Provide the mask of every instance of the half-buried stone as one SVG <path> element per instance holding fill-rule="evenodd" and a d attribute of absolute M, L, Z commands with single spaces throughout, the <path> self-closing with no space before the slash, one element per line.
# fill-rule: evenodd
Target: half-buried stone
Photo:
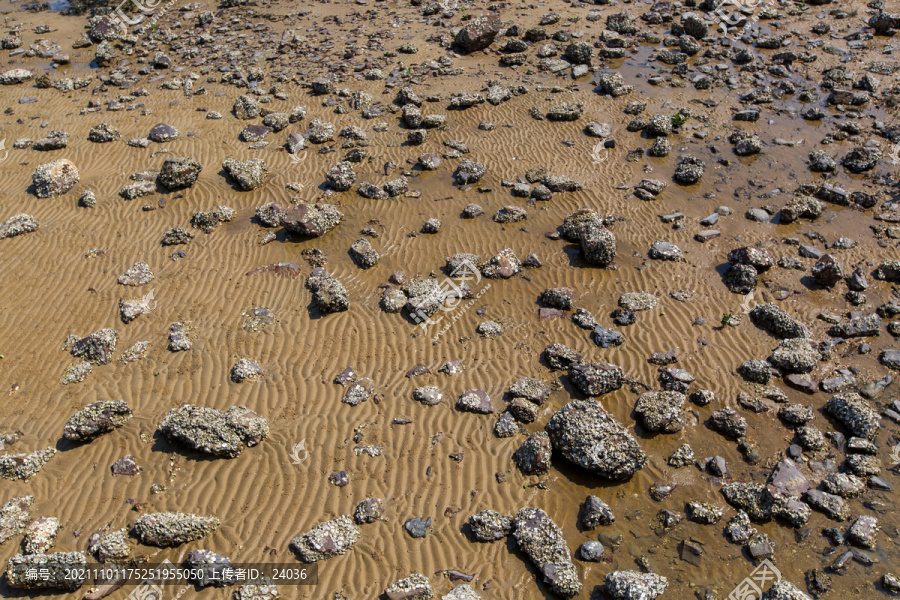
<path fill-rule="evenodd" d="M 425 317 L 433 315 L 439 309 L 445 298 L 445 293 L 438 282 L 434 279 L 428 278 L 413 282 L 405 290 L 408 300 L 406 304 L 407 313 L 418 322 L 423 321 Z"/>
<path fill-rule="evenodd" d="M 423 386 L 413 390 L 413 399 L 427 406 L 434 406 L 440 403 L 442 399 L 442 395 L 438 387 L 434 386 Z"/>
<path fill-rule="evenodd" d="M 376 265 L 380 259 L 380 255 L 372 246 L 368 239 L 364 238 L 360 238 L 350 246 L 349 253 L 354 262 L 362 269 L 368 269 Z"/>
<path fill-rule="evenodd" d="M 495 256 L 489 259 L 480 265 L 482 275 L 491 279 L 508 279 L 520 271 L 521 266 L 521 262 L 511 249 L 508 248 L 501 251 Z"/>
<path fill-rule="evenodd" d="M 185 562 L 192 575 L 190 582 L 202 588 L 208 586 L 223 587 L 229 585 L 233 585 L 238 582 L 230 559 L 206 549 L 191 550 L 187 556 Z"/>
<path fill-rule="evenodd" d="M 259 158 L 242 161 L 234 159 L 227 159 L 222 163 L 222 167 L 230 178 L 244 191 L 255 190 L 263 185 L 268 175 L 268 169 L 264 160 Z"/>
<path fill-rule="evenodd" d="M 570 348 L 560 343 L 555 343 L 546 347 L 540 357 L 542 362 L 552 370 L 559 370 L 566 369 L 574 365 L 579 365 L 582 361 L 582 356 Z"/>
<path fill-rule="evenodd" d="M 385 508 L 384 503 L 380 498 L 374 497 L 369 497 L 359 503 L 354 512 L 354 521 L 358 524 L 366 524 L 384 520 L 384 516 Z"/>
<path fill-rule="evenodd" d="M 461 394 L 456 404 L 457 411 L 471 412 L 481 414 L 489 414 L 494 412 L 490 397 L 484 390 L 470 389 Z"/>
<path fill-rule="evenodd" d="M 654 600 L 662 594 L 668 586 L 668 582 L 666 578 L 655 573 L 644 573 L 632 570 L 616 571 L 606 574 L 605 581 L 607 590 L 614 600 Z"/>
<path fill-rule="evenodd" d="M 147 514 L 139 517 L 132 527 L 131 532 L 142 544 L 160 547 L 172 547 L 200 539 L 213 532 L 217 529 L 220 523 L 219 518 L 201 516 L 191 513 L 169 512 Z"/>
<path fill-rule="evenodd" d="M 186 446 L 201 453 L 230 458 L 238 457 L 245 446 L 251 447 L 257 444 L 268 436 L 269 428 L 266 420 L 244 406 L 234 406 L 225 411 L 187 404 L 171 410 L 161 422 L 159 428 L 160 433 L 169 440 Z"/>
<path fill-rule="evenodd" d="M 759 305 L 753 308 L 750 312 L 751 321 L 758 327 L 766 331 L 777 338 L 786 339 L 808 337 L 808 332 L 804 326 L 775 304 L 769 303 L 770 304 Z"/>
<path fill-rule="evenodd" d="M 15 480 L 16 479 L 27 481 L 33 476 L 38 473 L 57 452 L 56 448 L 52 447 L 48 447 L 41 450 L 37 450 L 28 454 L 18 454 L 14 455 L 6 454 L 0 457 L 0 478 Z"/>
<path fill-rule="evenodd" d="M 621 295 L 618 301 L 619 306 L 633 312 L 637 312 L 654 309 L 657 305 L 657 301 L 656 297 L 648 292 L 631 292 Z"/>
<path fill-rule="evenodd" d="M 357 177 L 350 162 L 346 161 L 340 161 L 326 173 L 326 177 L 331 188 L 339 192 L 347 191 L 351 188 Z"/>
<path fill-rule="evenodd" d="M 783 339 L 767 361 L 788 373 L 808 373 L 815 369 L 820 359 L 820 354 L 811 341 L 805 338 Z"/>
<path fill-rule="evenodd" d="M 347 553 L 359 539 L 360 531 L 350 515 L 345 515 L 320 524 L 309 531 L 294 538 L 290 545 L 292 550 L 297 553 L 300 560 L 306 563 L 312 563 Z"/>
<path fill-rule="evenodd" d="M 26 554 L 46 554 L 53 545 L 60 530 L 60 524 L 58 519 L 54 517 L 39 517 L 33 521 L 27 528 L 24 535 L 23 544 L 23 549 Z"/>
<path fill-rule="evenodd" d="M 164 123 L 159 123 L 151 129 L 148 135 L 148 139 L 157 143 L 164 143 L 177 138 L 179 134 L 176 128 Z"/>
<path fill-rule="evenodd" d="M 626 380 L 623 369 L 619 366 L 607 363 L 586 363 L 569 366 L 568 375 L 573 384 L 584 394 L 590 396 L 599 396 L 620 389 Z"/>
<path fill-rule="evenodd" d="M 611 525 L 615 520 L 615 516 L 611 508 L 597 496 L 593 495 L 588 495 L 580 507 L 578 522 L 580 527 L 585 530 L 592 530 L 601 525 Z"/>
<path fill-rule="evenodd" d="M 0 544 L 4 543 L 13 537 L 25 531 L 31 521 L 31 507 L 34 501 L 33 496 L 24 496 L 11 499 L 5 504 L 0 507 Z"/>
<path fill-rule="evenodd" d="M 528 437 L 526 441 L 513 453 L 513 460 L 524 475 L 540 475 L 549 471 L 552 453 L 552 449 L 549 438 L 546 432 L 538 431 Z"/>
<path fill-rule="evenodd" d="M 20 213 L 1 223 L 0 224 L 0 240 L 31 232 L 37 231 L 39 224 L 37 220 L 32 216 L 24 213 Z"/>
<path fill-rule="evenodd" d="M 425 576 L 419 573 L 413 573 L 408 577 L 394 583 L 387 587 L 384 592 L 384 597 L 388 600 L 429 600 L 434 598 L 434 593 L 429 581 Z"/>
<path fill-rule="evenodd" d="M 615 260 L 617 252 L 617 241 L 615 235 L 609 230 L 602 226 L 592 225 L 584 228 L 580 231 L 579 239 L 584 260 L 591 264 L 603 267 L 609 266 Z"/>
<path fill-rule="evenodd" d="M 454 172 L 454 176 L 461 185 L 465 185 L 479 181 L 485 174 L 485 165 L 469 159 L 462 159 Z"/>
<path fill-rule="evenodd" d="M 64 428 L 63 437 L 71 441 L 80 442 L 88 442 L 102 435 L 113 431 L 123 425 L 133 416 L 133 412 L 124 400 L 117 401 L 100 401 L 91 403 L 77 412 L 69 419 Z"/>
<path fill-rule="evenodd" d="M 344 216 L 334 205 L 325 203 L 310 204 L 300 203 L 286 210 L 281 221 L 287 232 L 304 237 L 320 237 L 335 228 L 343 220 Z"/>
<path fill-rule="evenodd" d="M 264 373 L 257 361 L 246 358 L 240 358 L 232 367 L 230 374 L 231 380 L 236 383 L 241 383 L 247 381 L 256 381 L 262 377 Z"/>
<path fill-rule="evenodd" d="M 72 343 L 71 354 L 76 357 L 98 365 L 104 365 L 110 362 L 118 340 L 117 334 L 115 330 L 110 328 L 104 328 L 93 333 Z"/>
<path fill-rule="evenodd" d="M 539 380 L 527 377 L 523 377 L 518 380 L 508 389 L 508 393 L 514 398 L 523 398 L 539 406 L 548 398 L 551 392 L 550 386 L 544 382 Z"/>
<path fill-rule="evenodd" d="M 580 242 L 586 232 L 593 228 L 603 229 L 605 226 L 605 222 L 602 216 L 595 211 L 589 208 L 582 208 L 565 217 L 562 226 L 561 237 L 566 240 L 575 243 Z"/>

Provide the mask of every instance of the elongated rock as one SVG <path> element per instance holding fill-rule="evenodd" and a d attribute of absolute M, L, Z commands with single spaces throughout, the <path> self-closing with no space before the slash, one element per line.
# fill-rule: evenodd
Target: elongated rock
<path fill-rule="evenodd" d="M 0 477 L 8 479 L 18 479 L 26 481 L 42 469 L 49 460 L 56 454 L 57 450 L 52 447 L 48 447 L 42 450 L 38 450 L 29 454 L 23 454 L 11 455 L 7 454 L 0 457 Z"/>
<path fill-rule="evenodd" d="M 32 215 L 21 213 L 12 217 L 0 224 L 0 239 L 4 239 L 14 237 L 26 233 L 30 233 L 36 231 L 39 226 L 38 222 Z"/>
<path fill-rule="evenodd" d="M 573 597 L 581 592 L 582 586 L 572 560 L 571 553 L 564 539 L 562 531 L 541 508 L 522 508 L 517 514 L 514 523 L 515 528 L 512 535 L 518 546 L 529 558 L 541 573 L 545 582 L 552 593 L 565 598 Z"/>
<path fill-rule="evenodd" d="M 824 411 L 837 419 L 854 435 L 868 439 L 874 439 L 880 426 L 880 417 L 872 404 L 857 393 L 845 393 L 833 396 L 825 405 Z"/>
<path fill-rule="evenodd" d="M 625 377 L 623 369 L 619 366 L 607 363 L 588 363 L 570 366 L 568 372 L 569 377 L 573 384 L 583 393 L 590 396 L 599 396 L 620 389 L 624 383 Z"/>
<path fill-rule="evenodd" d="M 189 513 L 169 512 L 145 514 L 139 518 L 132 527 L 131 532 L 140 542 L 146 545 L 162 547 L 172 547 L 188 542 L 198 540 L 215 531 L 221 522 L 215 517 L 206 517 Z"/>
<path fill-rule="evenodd" d="M 159 430 L 169 440 L 186 445 L 192 449 L 207 454 L 232 458 L 239 456 L 245 446 L 253 447 L 268 436 L 269 431 L 268 422 L 244 406 L 232 407 L 225 411 L 185 404 L 177 408 L 172 409 L 160 423 Z"/>
<path fill-rule="evenodd" d="M 65 425 L 63 436 L 71 441 L 82 442 L 90 441 L 102 435 L 113 431 L 123 425 L 133 416 L 133 412 L 124 400 L 117 401 L 100 401 L 91 403 L 74 414 Z"/>
<path fill-rule="evenodd" d="M 653 600 L 662 595 L 669 583 L 666 578 L 654 573 L 644 573 L 633 570 L 609 572 L 605 578 L 607 589 L 612 598 L 616 600 Z"/>
<path fill-rule="evenodd" d="M 73 591 L 81 587 L 85 580 L 85 567 L 87 563 L 87 557 L 81 552 L 61 552 L 49 554 L 18 554 L 11 557 L 7 563 L 6 578 L 9 587 L 29 590 L 54 589 Z M 42 576 L 38 577 L 28 576 L 35 570 L 42 574 L 46 571 L 48 575 L 46 579 Z"/>
<path fill-rule="evenodd" d="M 804 326 L 775 304 L 770 303 L 754 307 L 750 312 L 751 321 L 757 326 L 778 338 L 785 339 L 791 338 L 810 337 Z"/>

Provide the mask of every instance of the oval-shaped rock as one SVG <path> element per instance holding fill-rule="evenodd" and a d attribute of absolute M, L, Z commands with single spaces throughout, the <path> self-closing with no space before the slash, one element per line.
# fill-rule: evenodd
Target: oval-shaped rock
<path fill-rule="evenodd" d="M 88 442 L 102 435 L 113 431 L 123 425 L 133 416 L 133 412 L 124 400 L 117 401 L 100 401 L 91 403 L 74 414 L 65 425 L 63 436 L 69 440 L 79 442 Z"/>
<path fill-rule="evenodd" d="M 142 544 L 160 547 L 172 547 L 188 542 L 197 540 L 215 531 L 221 522 L 215 517 L 206 517 L 189 513 L 169 512 L 147 514 L 139 517 L 132 527 L 131 532 Z"/>
<path fill-rule="evenodd" d="M 587 470 L 612 480 L 626 479 L 642 468 L 647 463 L 647 456 L 630 433 L 594 400 L 577 400 L 567 404 L 552 416 L 545 428 L 549 436 L 554 449 L 571 462 Z"/>
<path fill-rule="evenodd" d="M 252 447 L 267 437 L 269 432 L 267 421 L 244 406 L 234 406 L 225 411 L 187 404 L 171 410 L 160 423 L 159 430 L 167 439 L 187 446 L 192 449 L 202 453 L 230 458 L 234 458 L 240 455 L 245 445 Z"/>

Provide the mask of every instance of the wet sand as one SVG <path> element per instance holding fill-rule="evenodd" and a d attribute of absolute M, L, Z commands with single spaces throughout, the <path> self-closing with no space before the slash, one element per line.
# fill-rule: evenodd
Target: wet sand
<path fill-rule="evenodd" d="M 109 521 L 121 529 L 145 512 L 181 511 L 218 516 L 223 523 L 214 536 L 154 555 L 174 561 L 189 549 L 208 548 L 239 562 L 296 562 L 287 546 L 292 538 L 321 522 L 349 512 L 369 495 L 385 499 L 388 520 L 363 527 L 360 541 L 348 554 L 319 563 L 319 586 L 280 589 L 287 598 L 372 598 L 413 571 L 429 576 L 438 598 L 456 585 L 434 573 L 449 568 L 475 575 L 473 586 L 485 599 L 550 597 L 514 543 L 476 544 L 463 531 L 468 516 L 487 508 L 511 515 L 524 506 L 541 506 L 560 526 L 573 553 L 584 540 L 601 539 L 609 561 L 575 563 L 585 587 L 579 598 L 600 598 L 605 573 L 635 566 L 641 556 L 670 581 L 664 599 L 702 598 L 707 588 L 724 597 L 755 568 L 740 546 L 726 542 L 721 528 L 733 514 L 709 476 L 694 466 L 673 470 L 665 459 L 686 441 L 699 459 L 718 454 L 727 460 L 730 481 L 762 480 L 791 444 L 792 434 L 772 411 L 759 415 L 740 409 L 763 459 L 757 466 L 745 464 L 735 445 L 702 425 L 713 409 L 734 405 L 737 393 L 754 389 L 734 372 L 744 360 L 766 357 L 778 342 L 744 317 L 740 326 L 719 328 L 723 314 L 741 314 L 748 302 L 722 285 L 728 250 L 766 239 L 777 256 L 796 256 L 796 247 L 779 243 L 788 236 L 825 250 L 804 234 L 854 238 L 858 247 L 836 253 L 848 272 L 860 262 L 867 274 L 883 259 L 899 257 L 895 239 L 882 248 L 870 230 L 872 214 L 829 204 L 821 219 L 785 225 L 747 221 L 746 209 L 787 203 L 797 185 L 820 180 L 804 163 L 825 132 L 799 118 L 772 112 L 802 105 L 793 99 L 766 106 L 759 124 L 736 123 L 761 135 L 763 154 L 736 158 L 727 139 L 740 90 L 657 87 L 648 84 L 650 45 L 609 63 L 636 91 L 618 99 L 595 94 L 596 76 L 572 79 L 500 67 L 495 53 L 453 58 L 466 76 L 419 79 L 417 93 L 441 95 L 442 102 L 424 104 L 421 112 L 447 114 L 447 127 L 411 148 L 396 114 L 364 121 L 355 110 L 339 115 L 300 85 L 284 83 L 289 97 L 264 106 L 281 112 L 305 104 L 307 119 L 268 136 L 269 147 L 252 151 L 237 136 L 245 125 L 230 113 L 241 88 L 198 80 L 208 93 L 187 98 L 158 84 L 196 69 L 161 71 L 136 85 L 150 90 L 145 110 L 78 114 L 87 104 L 127 93 L 114 87 L 93 94 L 100 71 L 89 66 L 94 48 L 71 50 L 88 17 L 26 12 L 5 2 L 7 25 L 22 22 L 23 48 L 40 36 L 55 38 L 74 63 L 50 77 L 95 75 L 89 88 L 66 93 L 24 85 L 2 87 L 2 133 L 9 155 L 0 165 L 0 221 L 23 211 L 38 218 L 39 231 L 0 242 L 0 431 L 24 434 L 7 452 L 20 453 L 55 445 L 60 451 L 30 482 L 0 481 L 0 502 L 31 493 L 35 516 L 58 516 L 63 527 L 53 550 L 85 550 L 88 537 Z M 548 475 L 525 478 L 509 458 L 525 437 L 498 439 L 491 433 L 497 417 L 460 413 L 452 405 L 464 389 L 484 389 L 502 411 L 504 390 L 522 376 L 560 383 L 527 430 L 540 431 L 552 413 L 578 395 L 565 376 L 539 364 L 539 352 L 555 341 L 575 349 L 589 361 L 617 363 L 629 376 L 658 390 L 657 367 L 646 362 L 650 353 L 676 349 L 680 366 L 718 396 L 712 407 L 686 406 L 686 427 L 675 435 L 643 432 L 632 415 L 636 395 L 624 387 L 599 401 L 637 435 L 650 460 L 631 480 L 605 483 L 556 458 Z M 383 184 L 423 152 L 443 153 L 443 140 L 462 140 L 487 168 L 484 193 L 452 185 L 457 160 L 443 160 L 436 172 L 413 172 L 409 186 L 422 197 L 367 201 L 352 190 L 331 196 L 347 217 L 337 230 L 312 240 L 278 239 L 263 246 L 253 212 L 261 203 L 324 198 L 324 174 L 346 151 L 320 155 L 311 143 L 299 165 L 281 148 L 285 138 L 318 117 L 340 128 L 356 124 L 368 132 L 371 161 L 354 165 L 359 181 Z M 380 285 L 395 271 L 440 277 L 445 257 L 460 251 L 490 257 L 506 247 L 522 258 L 534 252 L 544 265 L 508 280 L 480 280 L 491 287 L 433 344 L 439 324 L 424 332 L 405 316 L 379 310 Z M 174 446 L 154 432 L 163 415 L 182 402 L 221 409 L 244 404 L 269 421 L 270 437 L 233 460 L 211 460 Z M 850 502 L 852 515 L 874 514 L 881 524 L 874 567 L 852 563 L 825 597 L 883 598 L 877 579 L 898 564 L 896 493 L 870 490 Z M 843 314 L 850 308 L 840 292 L 805 284 L 814 260 L 803 259 L 807 273 L 775 267 L 763 275 L 751 303 L 771 302 L 779 289 L 791 291 L 778 305 L 811 328 L 813 340 L 827 339 L 820 312 Z M 804 571 L 832 564 L 823 527 L 847 527 L 813 511 L 806 538 L 778 521 L 754 525 L 776 543 L 775 562 L 785 577 L 804 590 Z M 619 240 L 615 270 L 584 264 L 577 245 L 544 237 L 581 206 L 625 218 L 610 227 Z M 652 143 L 627 131 L 626 102 L 648 100 L 647 116 L 684 107 L 709 118 L 709 126 L 691 118 L 667 158 L 625 162 L 626 152 Z M 74 359 L 63 347 L 70 333 L 82 337 L 107 326 L 119 332 L 116 359 L 137 341 L 151 341 L 146 359 L 95 367 L 84 382 L 62 386 L 58 378 Z M 538 296 L 546 287 L 573 287 L 576 303 L 627 337 L 622 347 L 602 349 L 568 319 L 538 319 Z M 126 399 L 136 414 L 123 428 L 77 448 L 59 439 L 67 418 L 91 401 Z M 169 156 L 190 156 L 205 166 L 194 187 L 127 201 L 117 195 L 130 173 L 158 169 Z M 301 253 L 310 247 L 325 251 L 328 271 L 348 288 L 351 304 L 348 312 L 319 316 L 303 283 L 312 269 Z M 585 189 L 531 205 L 500 185 L 540 166 L 580 181 Z M 864 357 L 848 341 L 810 375 L 823 380 L 838 367 L 857 366 L 859 382 L 879 380 L 890 372 L 875 359 L 897 342 L 884 331 Z M 334 2 L 307 6 L 346 19 L 331 32 L 336 47 L 355 25 L 350 13 L 378 7 L 380 20 L 364 23 L 369 32 L 422 10 L 396 1 L 364 5 Z M 82 180 L 62 197 L 40 199 L 28 192 L 34 167 L 64 157 L 77 164 Z M 496 107 L 485 104 L 462 111 L 446 111 L 450 92 L 479 91 L 488 78 L 514 85 L 519 77 L 531 91 Z M 651 529 L 658 510 L 682 511 L 694 499 L 727 507 L 719 526 L 684 522 L 662 537 Z M 237 192 L 219 168 L 224 158 L 265 158 L 270 173 L 262 189 Z M 347 406 L 332 378 L 348 365 L 372 380 L 383 401 Z M 420 53 L 393 59 L 414 65 L 447 53 L 425 39 L 435 28 L 414 23 L 395 29 L 386 49 L 412 40 Z M 658 297 L 657 309 L 638 313 L 634 326 L 614 326 L 609 316 L 622 292 L 647 291 Z M 589 10 L 644 12 L 650 5 L 575 8 L 558 2 L 502 12 L 527 28 L 548 11 L 584 15 Z M 585 533 L 576 526 L 579 505 L 589 493 L 599 495 L 616 513 L 616 523 Z M 369 271 L 358 268 L 346 251 L 373 219 L 381 261 Z M 686 152 L 706 160 L 706 174 L 696 186 L 673 184 L 675 157 Z M 42 137 L 55 128 L 70 132 L 69 148 L 49 152 L 11 149 L 14 139 Z M 534 121 L 528 109 L 581 101 L 586 113 L 574 123 Z M 153 290 L 158 307 L 127 325 L 119 319 L 118 300 Z M 610 123 L 617 145 L 598 164 L 591 156 L 597 141 L 581 132 L 588 121 Z M 236 209 L 234 219 L 205 234 L 189 226 L 192 214 L 222 205 Z M 198 332 L 192 351 L 168 352 L 167 329 L 174 321 L 191 322 Z M 162 121 L 179 129 L 179 139 L 141 149 L 124 145 Z M 775 380 L 791 401 L 812 405 L 819 429 L 840 428 L 820 412 L 830 394 L 807 395 Z M 242 356 L 258 361 L 266 374 L 259 382 L 234 384 L 228 370 Z M 716 224 L 722 236 L 704 244 L 694 241 L 701 220 L 723 204 L 734 211 Z M 115 279 L 137 261 L 147 261 L 156 278 L 140 288 L 121 287 Z M 263 333 L 241 328 L 242 314 L 256 307 L 272 309 L 277 322 Z M 838 168 L 832 182 L 896 198 L 896 192 Z M 675 242 L 685 253 L 685 262 L 649 261 L 646 251 L 657 240 Z M 385 82 L 348 78 L 335 86 L 365 91 L 388 105 L 399 86 L 382 95 Z M 878 455 L 886 468 L 899 437 L 897 424 L 883 418 Z M 646 176 L 670 183 L 655 202 L 642 202 L 630 190 Z M 430 408 L 412 401 L 412 390 L 424 384 L 441 387 L 445 402 Z M 870 280 L 866 313 L 894 298 L 891 284 Z M 423 540 L 409 538 L 401 524 L 413 517 L 433 517 L 433 532 Z M 88 143 L 88 130 L 103 121 L 123 132 L 121 142 Z M 186 227 L 197 236 L 188 246 L 162 247 L 159 240 L 170 227 Z M 283 260 L 302 266 L 298 279 L 247 271 Z M 48 72 L 49 60 L 4 54 L 4 67 Z M 527 222 L 500 225 L 490 215 L 511 203 L 527 208 Z M 130 453 L 144 471 L 133 477 L 111 475 L 110 464 Z M 647 490 L 661 480 L 680 484 L 668 499 L 654 503 Z M 474 327 L 487 319 L 503 324 L 503 337 L 482 340 Z M 705 549 L 697 565 L 682 559 L 683 540 L 693 540 Z M 437 235 L 408 236 L 433 216 L 444 224 Z M 604 25 L 580 20 L 567 28 L 594 37 Z M 687 226 L 677 231 L 658 216 L 682 210 Z M 466 371 L 454 377 L 436 372 L 448 360 L 461 360 Z M 259 13 L 288 14 L 297 6 L 280 2 L 256 8 Z M 290 449 L 304 439 L 310 459 L 292 465 Z M 484 207 L 485 216 L 466 221 L 459 214 L 472 201 Z M 75 205 L 85 188 L 97 193 L 96 209 Z M 0 546 L 0 562 L 19 552 L 19 537 Z M 382 457 L 353 454 L 359 444 L 384 446 Z M 322 66 L 280 59 L 259 66 L 287 64 L 317 73 Z M 898 170 L 885 157 L 873 173 L 895 178 Z M 328 474 L 348 470 L 350 485 L 331 486 Z M 232 590 L 208 589 L 196 593 L 209 599 L 230 597 Z M 843 142 L 822 148 L 841 157 L 856 144 Z M 409 379 L 404 374 L 420 362 L 433 373 Z M 830 445 L 805 460 L 843 456 Z M 773 145 L 775 137 L 805 142 L 795 148 Z M 207 120 L 199 108 L 222 112 L 223 120 Z M 688 303 L 669 297 L 679 289 L 692 292 Z M 399 166 L 390 178 L 380 172 L 387 160 Z M 694 125 L 709 133 L 705 141 L 691 138 Z M 31 28 L 45 22 L 55 31 L 38 35 Z M 897 487 L 897 472 L 885 470 L 881 477 Z M 287 20 L 302 31 L 313 17 Z M 886 120 L 889 114 L 873 106 L 863 111 Z M 477 129 L 483 119 L 497 125 L 492 132 Z M 300 194 L 285 188 L 290 181 L 304 184 Z M 381 120 L 390 125 L 384 134 L 371 130 Z M 714 109 L 690 101 L 714 98 Z M 793 79 L 812 88 L 799 68 Z M 23 595 L 1 583 L 3 596 Z M 878 403 L 897 394 L 893 384 Z M 154 482 L 167 491 L 151 495 Z M 285 22 L 265 23 L 280 32 Z M 126 598 L 128 587 L 109 597 Z"/>

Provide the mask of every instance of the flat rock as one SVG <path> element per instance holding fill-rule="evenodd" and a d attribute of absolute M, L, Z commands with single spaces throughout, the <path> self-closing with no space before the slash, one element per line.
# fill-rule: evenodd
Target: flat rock
<path fill-rule="evenodd" d="M 344 554 L 351 549 L 359 539 L 360 532 L 351 515 L 345 515 L 320 524 L 309 531 L 294 538 L 291 542 L 291 549 L 296 553 L 302 562 L 311 563 Z"/>
<path fill-rule="evenodd" d="M 337 227 L 345 216 L 334 205 L 325 203 L 309 204 L 301 202 L 286 210 L 282 222 L 284 229 L 290 233 L 304 237 L 320 237 Z"/>
<path fill-rule="evenodd" d="M 215 531 L 219 525 L 219 519 L 215 517 L 206 517 L 188 513 L 172 512 L 149 513 L 139 517 L 132 527 L 131 532 L 140 542 L 146 545 L 161 547 L 171 547 L 200 539 Z"/>
<path fill-rule="evenodd" d="M 800 496 L 813 486 L 806 477 L 800 470 L 794 461 L 787 459 L 782 459 L 775 466 L 769 478 L 769 483 L 779 492 L 787 496 Z"/>
<path fill-rule="evenodd" d="M 662 594 L 668 586 L 668 582 L 666 578 L 655 573 L 644 573 L 634 570 L 616 571 L 606 574 L 605 579 L 606 589 L 614 600 L 654 600 Z"/>
<path fill-rule="evenodd" d="M 482 414 L 489 414 L 494 412 L 490 397 L 484 390 L 470 389 L 461 394 L 456 403 L 457 410 Z"/>
<path fill-rule="evenodd" d="M 234 458 L 240 455 L 244 447 L 253 447 L 268 436 L 269 431 L 268 422 L 244 406 L 234 406 L 225 411 L 187 404 L 171 410 L 160 423 L 159 432 L 169 440 L 186 446 L 201 453 L 230 458 Z"/>
<path fill-rule="evenodd" d="M 384 594 L 387 600 L 428 600 L 435 597 L 429 580 L 423 575 L 419 573 L 414 573 L 407 577 L 392 584 L 385 589 Z"/>
<path fill-rule="evenodd" d="M 607 363 L 586 363 L 569 366 L 568 375 L 573 384 L 584 394 L 590 396 L 599 396 L 620 389 L 624 383 L 625 377 L 623 369 L 619 366 Z"/>

